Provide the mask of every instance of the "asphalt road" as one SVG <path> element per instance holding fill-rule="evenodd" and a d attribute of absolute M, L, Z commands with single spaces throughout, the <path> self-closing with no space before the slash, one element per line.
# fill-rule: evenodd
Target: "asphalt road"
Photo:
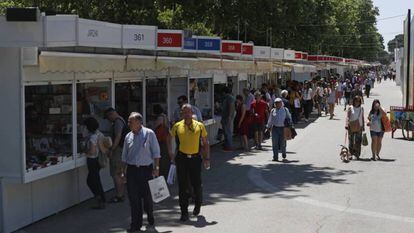
<path fill-rule="evenodd" d="M 156 232 L 290 232 L 298 233 L 319 232 L 359 232 L 363 233 L 376 232 L 414 232 L 414 167 L 414 142 L 401 140 L 401 132 L 396 133 L 396 139 L 391 139 L 391 134 L 386 134 L 383 141 L 382 161 L 370 161 L 371 153 L 369 147 L 363 147 L 361 161 L 353 161 L 347 164 L 341 162 L 339 156 L 340 144 L 344 143 L 345 135 L 343 106 L 338 106 L 334 120 L 330 120 L 326 117 L 321 117 L 306 125 L 302 124 L 297 127 L 298 137 L 288 143 L 288 161 L 284 163 L 271 161 L 272 157 L 270 141 L 265 144 L 268 151 L 253 151 L 248 154 L 224 153 L 214 148 L 212 154 L 212 170 L 203 172 L 205 204 L 202 208 L 200 216 L 184 224 L 178 222 L 179 212 L 176 187 L 171 188 L 173 197 L 155 206 Z M 90 232 L 124 232 L 129 225 L 129 210 L 128 203 L 108 205 L 106 210 L 98 211 L 89 209 L 90 203 L 86 202 L 18 231 L 32 233 L 59 232 L 71 233 Z M 369 111 L 373 98 L 379 98 L 386 109 L 391 105 L 401 105 L 401 91 L 393 82 L 388 81 L 377 85 L 372 91 L 372 97 L 365 100 L 365 112 Z"/>

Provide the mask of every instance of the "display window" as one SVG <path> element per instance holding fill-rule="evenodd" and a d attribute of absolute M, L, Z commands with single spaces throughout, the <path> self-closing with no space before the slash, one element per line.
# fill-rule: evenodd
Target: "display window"
<path fill-rule="evenodd" d="M 160 113 L 168 114 L 168 78 L 161 78 L 159 79 L 147 79 L 146 82 L 146 121 L 147 127 L 151 128 L 155 128 L 156 121 Z"/>
<path fill-rule="evenodd" d="M 238 77 L 236 76 L 231 76 L 227 77 L 227 85 L 230 89 L 231 90 L 233 95 L 237 95 L 238 93 Z"/>
<path fill-rule="evenodd" d="M 213 117 L 212 108 L 213 110 L 212 101 L 212 85 L 213 79 L 211 78 L 199 78 L 197 79 L 190 79 L 190 104 L 197 106 L 200 110 L 202 114 L 203 120 L 212 119 Z"/>
<path fill-rule="evenodd" d="M 248 83 L 248 81 L 246 80 L 241 80 L 243 81 L 239 81 L 239 93 L 237 93 L 242 95 L 243 93 L 243 89 L 245 88 L 249 88 Z"/>
<path fill-rule="evenodd" d="M 143 113 L 143 87 L 142 82 L 127 82 L 123 83 L 115 83 L 115 108 L 121 117 L 122 117 L 126 120 L 129 116 L 131 112 L 136 112 Z"/>
<path fill-rule="evenodd" d="M 73 141 L 72 132 L 72 84 L 61 84 L 57 85 L 25 86 L 25 126 L 26 170 L 28 172 L 41 169 L 69 161 L 73 160 L 73 150 L 72 145 Z"/>
<path fill-rule="evenodd" d="M 170 82 L 169 86 L 170 90 L 169 94 L 170 94 L 169 98 L 169 102 L 170 110 L 169 108 L 170 115 L 169 113 L 170 118 L 170 122 L 174 121 L 173 116 L 174 118 L 174 112 L 177 111 L 181 111 L 178 109 L 176 109 L 180 107 L 177 103 L 177 98 L 183 95 L 188 95 L 188 78 L 186 77 L 173 77 L 175 78 L 170 78 Z"/>
<path fill-rule="evenodd" d="M 111 131 L 111 124 L 108 120 L 104 119 L 104 114 L 105 110 L 111 107 L 111 82 L 96 82 L 92 83 L 78 83 L 77 86 L 77 133 L 77 151 L 79 155 L 83 154 L 86 149 L 86 144 L 89 133 L 86 128 L 84 124 L 85 119 L 89 117 L 94 117 L 99 123 L 99 129 L 102 133 L 106 135 L 110 135 Z"/>
<path fill-rule="evenodd" d="M 215 100 L 214 107 L 214 115 L 219 116 L 223 115 L 222 114 L 222 106 L 225 96 L 225 94 L 224 89 L 228 86 L 225 84 L 214 84 L 214 102 Z"/>

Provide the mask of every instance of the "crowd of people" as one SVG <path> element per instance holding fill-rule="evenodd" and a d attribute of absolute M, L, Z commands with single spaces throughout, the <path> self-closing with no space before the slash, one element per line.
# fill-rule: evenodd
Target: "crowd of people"
<path fill-rule="evenodd" d="M 160 105 L 153 108 L 157 117 L 151 128 L 144 126 L 142 114 L 133 111 L 125 121 L 113 107 L 105 110 L 105 116 L 113 125 L 110 147 L 102 147 L 103 134 L 99 130 L 99 122 L 91 116 L 84 123 L 89 132 L 86 150 L 88 173 L 87 184 L 97 201 L 94 208 L 101 209 L 105 208 L 106 199 L 100 178 L 99 172 L 102 167 L 99 155 L 104 154 L 109 158 L 109 166 L 115 189 L 115 196 L 108 201 L 114 203 L 124 202 L 125 190 L 127 190 L 131 212 L 131 224 L 129 232 L 139 231 L 143 224 L 143 212 L 147 213 L 147 219 L 150 227 L 154 227 L 153 204 L 148 181 L 160 175 L 167 178 L 171 163 L 176 166 L 179 192 L 180 220 L 184 222 L 189 219 L 188 208 L 191 198 L 194 202 L 193 216 L 199 215 L 202 204 L 202 192 L 201 169 L 203 164 L 206 169 L 210 169 L 210 155 L 206 129 L 202 122 L 202 115 L 198 108 L 189 104 L 187 96 L 183 95 L 177 98 L 177 106 L 170 121 Z M 262 144 L 264 140 L 271 138 L 273 155 L 273 161 L 279 161 L 279 154 L 286 160 L 286 127 L 292 127 L 296 124 L 310 122 L 312 112 L 317 117 L 324 115 L 334 118 L 336 105 L 343 105 L 346 112 L 346 130 L 348 137 L 350 153 L 358 159 L 361 154 L 361 144 L 366 124 L 369 128 L 372 140 L 372 160 L 380 159 L 382 140 L 385 130 L 382 120 L 387 113 L 382 109 L 379 100 L 374 100 L 366 118 L 363 107 L 364 97 L 369 98 L 371 90 L 378 79 L 378 73 L 372 70 L 361 70 L 355 73 L 347 72 L 344 76 L 334 75 L 327 78 L 316 78 L 306 82 L 288 81 L 285 86 L 280 86 L 263 84 L 260 89 L 255 90 L 243 89 L 243 94 L 234 96 L 228 87 L 224 89 L 225 94 L 221 123 L 224 134 L 223 150 L 226 152 L 235 150 L 233 141 L 236 134 L 240 137 L 240 149 L 244 151 L 263 150 Z"/>

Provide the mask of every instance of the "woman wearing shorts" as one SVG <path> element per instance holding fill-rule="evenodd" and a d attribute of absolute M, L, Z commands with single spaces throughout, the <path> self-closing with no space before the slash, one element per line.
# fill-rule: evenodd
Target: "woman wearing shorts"
<path fill-rule="evenodd" d="M 368 117 L 369 122 L 367 124 L 370 128 L 370 132 L 372 140 L 371 148 L 372 152 L 372 156 L 371 160 L 375 161 L 376 159 L 380 159 L 379 155 L 381 150 L 382 145 L 382 141 L 384 134 L 384 128 L 382 124 L 381 118 L 386 114 L 384 110 L 382 109 L 380 105 L 380 101 L 377 99 L 375 99 L 372 104 L 372 107 Z"/>

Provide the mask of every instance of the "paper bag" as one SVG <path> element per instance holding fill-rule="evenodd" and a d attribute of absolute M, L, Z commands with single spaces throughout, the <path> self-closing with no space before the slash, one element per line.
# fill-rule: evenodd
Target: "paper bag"
<path fill-rule="evenodd" d="M 168 176 L 167 180 L 167 184 L 172 185 L 173 185 L 175 180 L 176 174 L 176 167 L 173 163 L 172 165 L 171 163 Z"/>
<path fill-rule="evenodd" d="M 151 194 L 152 198 L 155 203 L 158 203 L 165 199 L 169 197 L 170 195 L 165 179 L 162 175 L 158 177 L 148 181 Z"/>

